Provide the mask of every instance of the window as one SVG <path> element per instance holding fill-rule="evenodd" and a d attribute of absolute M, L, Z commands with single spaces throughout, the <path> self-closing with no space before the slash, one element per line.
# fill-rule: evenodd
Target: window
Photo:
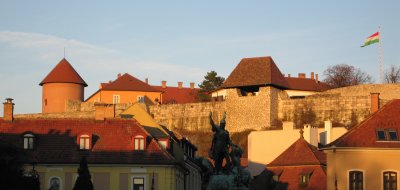
<path fill-rule="evenodd" d="M 144 190 L 145 186 L 145 178 L 143 177 L 133 177 L 133 190 Z"/>
<path fill-rule="evenodd" d="M 388 171 L 390 172 L 384 172 L 383 175 L 384 186 L 384 190 L 397 190 L 397 173 L 395 172 Z"/>
<path fill-rule="evenodd" d="M 113 104 L 117 104 L 120 103 L 120 95 L 113 95 Z"/>
<path fill-rule="evenodd" d="M 391 141 L 397 141 L 398 139 L 397 131 L 393 130 L 388 130 L 388 140 Z"/>
<path fill-rule="evenodd" d="M 51 177 L 49 180 L 49 184 L 48 188 L 49 187 L 48 189 L 55 190 L 61 190 L 61 179 L 58 177 Z"/>
<path fill-rule="evenodd" d="M 137 96 L 137 102 L 144 103 L 145 101 L 145 100 L 144 96 Z"/>
<path fill-rule="evenodd" d="M 349 174 L 349 190 L 363 190 L 363 172 L 359 171 L 350 171 Z"/>
<path fill-rule="evenodd" d="M 24 140 L 24 149 L 31 150 L 34 148 L 34 135 L 32 134 L 25 134 L 23 138 Z"/>
<path fill-rule="evenodd" d="M 398 135 L 396 130 L 390 129 L 377 129 L 376 132 L 377 141 L 398 141 Z"/>
<path fill-rule="evenodd" d="M 307 186 L 309 181 L 310 175 L 311 174 L 303 174 L 301 175 L 300 176 L 300 185 L 304 187 L 305 186 Z"/>
<path fill-rule="evenodd" d="M 90 148 L 90 139 L 89 135 L 81 135 L 79 138 L 79 144 L 80 150 L 89 150 Z"/>
<path fill-rule="evenodd" d="M 134 137 L 134 150 L 144 150 L 145 148 L 145 144 L 144 137 L 140 135 L 138 135 Z"/>
<path fill-rule="evenodd" d="M 168 144 L 167 140 L 162 140 L 158 141 L 161 146 L 165 149 L 167 149 L 167 142 Z"/>

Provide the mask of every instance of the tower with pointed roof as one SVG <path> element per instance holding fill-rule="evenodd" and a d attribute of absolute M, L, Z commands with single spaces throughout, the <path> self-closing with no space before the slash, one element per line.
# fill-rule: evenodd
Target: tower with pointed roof
<path fill-rule="evenodd" d="M 62 112 L 66 111 L 66 104 L 68 100 L 75 100 L 84 101 L 84 87 L 88 87 L 86 83 L 81 77 L 67 60 L 64 57 L 53 69 L 42 81 L 39 85 L 42 86 L 42 113 Z"/>

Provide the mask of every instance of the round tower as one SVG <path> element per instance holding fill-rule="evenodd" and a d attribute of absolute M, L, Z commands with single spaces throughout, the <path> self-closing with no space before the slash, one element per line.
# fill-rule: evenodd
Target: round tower
<path fill-rule="evenodd" d="M 42 113 L 62 112 L 66 111 L 66 104 L 68 100 L 75 100 L 84 101 L 84 87 L 88 87 L 86 83 L 75 70 L 67 60 L 64 57 L 43 80 L 39 85 L 43 86 L 42 87 Z"/>

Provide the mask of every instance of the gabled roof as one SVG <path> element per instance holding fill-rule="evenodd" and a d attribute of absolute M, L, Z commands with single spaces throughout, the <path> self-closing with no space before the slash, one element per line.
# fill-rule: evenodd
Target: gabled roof
<path fill-rule="evenodd" d="M 68 61 L 64 58 L 53 68 L 53 69 L 43 80 L 39 85 L 43 86 L 41 85 L 48 83 L 71 83 L 80 84 L 84 86 L 88 86 L 86 83 L 76 71 Z"/>
<path fill-rule="evenodd" d="M 327 146 L 333 147 L 334 146 L 338 148 L 343 147 L 353 147 L 376 148 L 400 148 L 400 141 L 377 141 L 377 137 L 376 132 L 377 129 L 390 129 L 396 131 L 398 135 L 400 131 L 400 99 L 396 99 L 391 101 L 384 106 L 379 110 L 370 116 L 362 122 L 348 131 L 348 132 Z"/>
<path fill-rule="evenodd" d="M 312 91 L 320 92 L 325 91 L 331 89 L 331 87 L 325 83 L 320 81 L 316 81 L 315 79 L 305 78 L 287 77 L 285 77 L 285 78 L 289 85 L 289 89 L 293 90 Z"/>
<path fill-rule="evenodd" d="M 229 88 L 251 86 L 263 86 L 270 85 L 278 87 L 286 90 L 289 86 L 283 75 L 270 56 L 266 57 L 243 58 L 233 71 L 231 73 L 222 86 L 224 88 Z"/>
<path fill-rule="evenodd" d="M 268 167 L 273 166 L 289 166 L 312 165 L 326 165 L 326 155 L 315 147 L 311 145 L 303 138 L 300 138 L 288 148 L 281 154 L 270 163 L 267 165 Z"/>
<path fill-rule="evenodd" d="M 54 163 L 58 164 L 63 163 L 79 163 L 81 156 L 86 156 L 89 163 L 106 164 L 172 164 L 175 162 L 173 157 L 165 150 L 138 124 L 136 120 L 128 119 L 109 119 L 101 122 L 90 119 L 16 119 L 12 122 L 5 122 L 0 118 L 0 141 L 5 141 L 13 144 L 18 147 L 23 147 L 23 134 L 27 132 L 33 133 L 35 137 L 34 150 L 23 151 L 29 156 L 24 157 L 24 162 L 49 163 Z M 77 137 L 82 134 L 92 135 L 92 146 L 91 150 L 85 151 L 79 150 L 77 143 Z M 146 143 L 146 151 L 134 151 L 133 144 L 133 137 L 139 134 L 147 136 Z"/>
<path fill-rule="evenodd" d="M 163 91 L 163 104 L 174 103 L 174 104 L 193 103 L 198 102 L 197 98 L 197 94 L 199 90 L 198 88 L 194 88 L 194 89 L 182 87 L 183 88 L 173 87 L 168 87 L 164 88 L 161 86 L 152 86 L 155 88 L 161 91 Z"/>
<path fill-rule="evenodd" d="M 106 84 L 103 83 L 101 84 L 103 88 L 99 90 L 123 91 L 134 91 L 153 92 L 161 92 L 161 91 L 138 79 L 127 73 L 125 73 L 125 74 L 118 78 L 114 81 L 110 83 Z"/>

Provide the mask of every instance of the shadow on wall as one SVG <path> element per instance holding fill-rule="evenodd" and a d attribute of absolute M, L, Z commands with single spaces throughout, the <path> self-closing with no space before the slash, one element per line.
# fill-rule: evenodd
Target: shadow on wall
<path fill-rule="evenodd" d="M 254 190 L 286 190 L 288 187 L 288 183 L 277 181 L 274 180 L 274 176 L 275 174 L 271 171 L 267 169 L 266 169 L 259 174 L 260 175 L 254 176 L 254 177 L 251 183 L 251 189 Z"/>

